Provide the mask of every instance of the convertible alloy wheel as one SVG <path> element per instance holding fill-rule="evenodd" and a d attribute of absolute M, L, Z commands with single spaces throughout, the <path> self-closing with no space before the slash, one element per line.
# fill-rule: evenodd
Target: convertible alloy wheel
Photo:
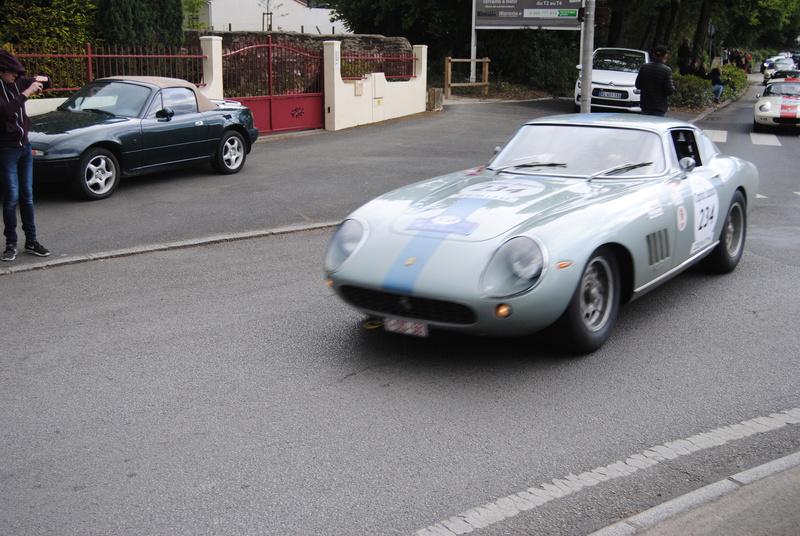
<path fill-rule="evenodd" d="M 737 191 L 732 198 L 721 233 L 719 243 L 709 256 L 703 262 L 704 267 L 715 273 L 727 273 L 733 271 L 740 261 L 744 247 L 746 235 L 746 204 L 743 194 Z"/>
<path fill-rule="evenodd" d="M 578 286 L 569 305 L 560 322 L 565 333 L 565 339 L 577 353 L 589 353 L 599 349 L 607 339 L 616 321 L 620 300 L 620 277 L 616 259 L 610 248 L 600 248 L 592 254 L 584 269 Z"/>
<path fill-rule="evenodd" d="M 103 148 L 93 148 L 86 152 L 78 165 L 73 182 L 73 187 L 79 195 L 91 200 L 97 200 L 109 197 L 117 187 L 119 180 L 119 164 L 113 153 Z"/>
<path fill-rule="evenodd" d="M 212 165 L 217 172 L 223 174 L 234 174 L 241 170 L 245 161 L 247 152 L 244 139 L 238 132 L 232 131 L 228 131 L 223 136 L 220 143 Z"/>

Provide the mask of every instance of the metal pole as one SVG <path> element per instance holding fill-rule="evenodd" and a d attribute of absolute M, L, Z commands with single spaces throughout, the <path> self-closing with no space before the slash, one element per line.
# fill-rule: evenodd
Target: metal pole
<path fill-rule="evenodd" d="M 477 33 L 476 28 L 477 0 L 473 0 L 472 5 L 471 35 L 471 43 L 470 48 L 471 52 L 470 59 L 473 60 L 470 64 L 470 82 L 474 83 L 476 80 L 476 64 L 475 60 L 477 59 Z"/>
<path fill-rule="evenodd" d="M 581 96 L 580 109 L 581 113 L 591 113 L 592 72 L 592 56 L 594 45 L 594 32 L 595 10 L 596 0 L 584 0 L 584 22 L 582 23 L 581 38 L 582 42 L 581 53 Z"/>

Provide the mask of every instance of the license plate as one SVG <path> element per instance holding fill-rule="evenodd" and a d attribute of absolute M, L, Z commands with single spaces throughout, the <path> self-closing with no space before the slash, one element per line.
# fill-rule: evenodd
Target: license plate
<path fill-rule="evenodd" d="M 622 99 L 624 95 L 620 92 L 618 92 L 600 91 L 599 96 L 601 97 L 617 99 Z"/>
<path fill-rule="evenodd" d="M 385 331 L 420 337 L 428 337 L 428 325 L 423 323 L 409 321 L 389 318 L 385 318 L 383 323 Z"/>

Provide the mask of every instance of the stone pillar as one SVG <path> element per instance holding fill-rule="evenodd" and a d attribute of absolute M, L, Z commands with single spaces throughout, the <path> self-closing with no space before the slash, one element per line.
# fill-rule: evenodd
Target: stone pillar
<path fill-rule="evenodd" d="M 199 91 L 207 97 L 211 99 L 224 99 L 223 84 L 222 43 L 222 37 L 216 36 L 200 36 L 201 49 L 205 57 L 203 61 L 203 80 L 205 85 L 200 87 Z"/>

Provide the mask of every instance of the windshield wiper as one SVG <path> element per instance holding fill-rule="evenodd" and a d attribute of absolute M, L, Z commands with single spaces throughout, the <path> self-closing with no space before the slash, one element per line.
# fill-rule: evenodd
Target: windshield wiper
<path fill-rule="evenodd" d="M 116 117 L 117 116 L 113 113 L 107 110 L 95 108 L 85 108 L 81 111 L 88 112 L 98 114 L 108 115 L 112 117 Z"/>
<path fill-rule="evenodd" d="M 632 163 L 628 163 L 620 165 L 615 166 L 611 168 L 597 172 L 593 174 L 589 177 L 590 180 L 597 177 L 605 175 L 615 175 L 627 172 L 628 171 L 642 167 L 645 167 L 653 164 L 653 162 L 641 162 L 636 164 Z"/>
<path fill-rule="evenodd" d="M 529 162 L 527 163 L 515 164 L 501 167 L 496 169 L 490 168 L 497 173 L 505 171 L 512 168 L 521 168 L 544 167 L 567 167 L 567 163 L 547 162 Z"/>

